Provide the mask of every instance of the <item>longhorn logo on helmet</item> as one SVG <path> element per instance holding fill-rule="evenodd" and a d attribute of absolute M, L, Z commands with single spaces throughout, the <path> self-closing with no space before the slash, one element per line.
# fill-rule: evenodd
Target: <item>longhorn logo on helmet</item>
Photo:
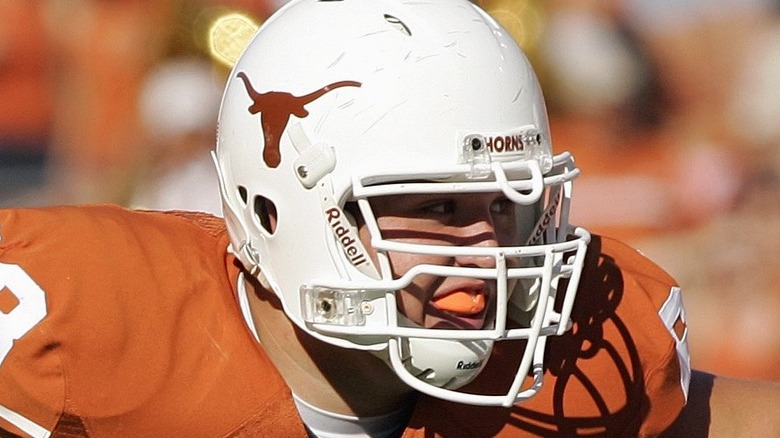
<path fill-rule="evenodd" d="M 307 117 L 309 113 L 305 106 L 321 97 L 328 92 L 338 88 L 347 86 L 360 87 L 361 83 L 354 81 L 339 81 L 323 87 L 311 93 L 301 96 L 295 96 L 291 93 L 274 91 L 259 93 L 254 88 L 245 72 L 240 72 L 236 75 L 243 81 L 252 102 L 248 109 L 251 114 L 260 114 L 261 126 L 265 142 L 263 152 L 263 158 L 265 163 L 272 168 L 278 167 L 281 161 L 280 143 L 281 137 L 292 115 L 301 118 Z"/>

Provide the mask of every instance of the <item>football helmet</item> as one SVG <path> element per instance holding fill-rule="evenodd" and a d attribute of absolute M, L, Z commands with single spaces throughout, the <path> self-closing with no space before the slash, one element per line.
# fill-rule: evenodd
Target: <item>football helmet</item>
<path fill-rule="evenodd" d="M 573 179 L 579 172 L 569 154 L 553 155 L 545 106 L 537 78 L 523 52 L 506 31 L 482 10 L 467 0 L 341 0 L 292 0 L 264 23 L 243 52 L 229 76 L 221 108 L 215 159 L 220 176 L 225 216 L 233 250 L 247 269 L 278 296 L 288 317 L 304 331 L 321 340 L 342 347 L 375 351 L 409 386 L 433 396 L 462 403 L 508 406 L 533 396 L 541 386 L 545 338 L 566 331 L 590 234 L 567 223 Z M 497 192 L 516 204 L 523 239 L 510 246 L 417 245 L 384 236 L 372 209 L 372 200 L 379 196 L 429 193 L 478 193 Z M 495 283 L 496 299 L 490 301 L 495 321 L 478 330 L 425 328 L 410 322 L 398 309 L 396 294 L 420 275 L 478 278 Z M 508 339 L 527 339 L 525 350 L 513 385 L 503 394 L 473 394 L 458 390 L 481 372 L 495 342 Z M 393 252 L 425 255 L 491 257 L 492 267 L 419 265 L 401 275 L 393 275 L 389 254 Z M 362 241 L 355 226 L 359 221 L 371 232 L 370 242 Z"/>

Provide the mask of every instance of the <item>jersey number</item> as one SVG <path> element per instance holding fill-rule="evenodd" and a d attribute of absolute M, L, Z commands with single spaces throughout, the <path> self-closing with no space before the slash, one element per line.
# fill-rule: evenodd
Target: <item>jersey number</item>
<path fill-rule="evenodd" d="M 5 304 L 0 307 L 0 366 L 10 352 L 14 341 L 19 339 L 27 333 L 47 315 L 45 293 L 21 267 L 15 265 L 0 263 L 0 304 Z"/>

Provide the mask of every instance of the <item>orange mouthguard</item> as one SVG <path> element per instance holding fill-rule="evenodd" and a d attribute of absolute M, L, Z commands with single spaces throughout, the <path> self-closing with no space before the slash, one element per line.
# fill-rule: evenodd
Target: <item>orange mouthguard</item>
<path fill-rule="evenodd" d="M 485 298 L 483 293 L 476 293 L 464 291 L 457 291 L 434 299 L 433 304 L 435 308 L 445 311 L 461 315 L 474 315 L 485 309 Z"/>

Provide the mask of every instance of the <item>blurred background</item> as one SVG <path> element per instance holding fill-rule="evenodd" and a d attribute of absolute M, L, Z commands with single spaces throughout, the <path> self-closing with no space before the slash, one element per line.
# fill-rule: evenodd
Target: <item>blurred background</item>
<path fill-rule="evenodd" d="M 547 99 L 556 151 L 571 150 L 583 172 L 575 187 L 572 221 L 597 233 L 614 236 L 640 249 L 676 277 L 684 289 L 694 367 L 734 376 L 780 380 L 780 0 L 474 0 L 510 29 L 537 69 Z M 218 187 L 209 152 L 213 148 L 220 95 L 231 61 L 248 35 L 286 0 L 0 0 L 0 179 L 0 206 L 34 206 L 54 204 L 116 203 L 138 208 L 199 210 L 221 215 Z"/>

